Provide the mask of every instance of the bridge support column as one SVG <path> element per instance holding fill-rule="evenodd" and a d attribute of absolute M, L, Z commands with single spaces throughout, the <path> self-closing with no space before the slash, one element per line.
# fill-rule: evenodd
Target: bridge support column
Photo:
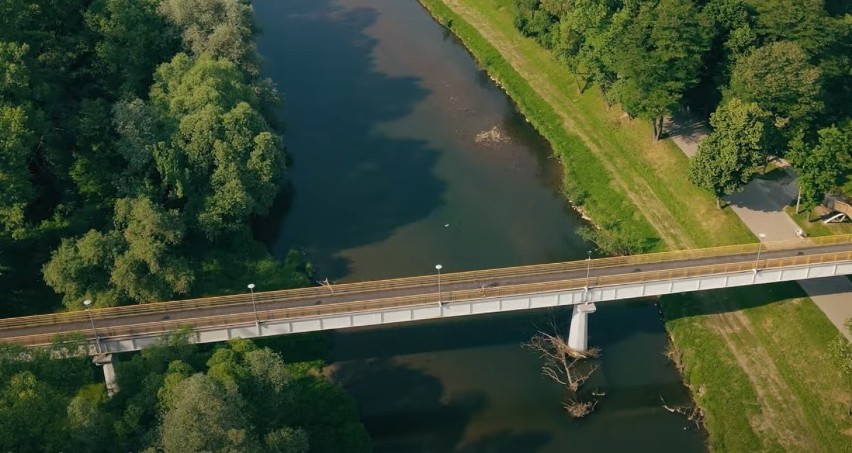
<path fill-rule="evenodd" d="M 572 348 L 579 351 L 586 351 L 588 348 L 588 335 L 587 318 L 588 314 L 596 312 L 596 307 L 594 303 L 574 304 L 572 315 L 568 339 L 568 345 Z"/>
<path fill-rule="evenodd" d="M 117 393 L 119 389 L 117 383 L 116 376 L 112 360 L 112 354 L 99 354 L 94 357 L 93 362 L 98 366 L 102 367 L 104 375 L 107 392 L 110 397 Z"/>

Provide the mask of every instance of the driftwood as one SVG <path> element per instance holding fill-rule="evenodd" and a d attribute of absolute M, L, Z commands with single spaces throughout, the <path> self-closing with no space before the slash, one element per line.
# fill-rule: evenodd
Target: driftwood
<path fill-rule="evenodd" d="M 579 351 L 569 346 L 566 340 L 556 334 L 550 334 L 540 330 L 529 342 L 523 344 L 524 347 L 533 351 L 542 359 L 542 374 L 556 382 L 565 386 L 569 393 L 562 405 L 573 418 L 581 418 L 592 412 L 598 401 L 580 401 L 576 396 L 580 388 L 597 369 L 597 364 L 591 367 L 579 368 L 578 364 L 586 359 L 598 357 L 600 353 L 600 348 L 593 348 L 586 351 Z M 556 333 L 555 323 L 551 323 L 551 329 Z"/>
<path fill-rule="evenodd" d="M 697 428 L 700 428 L 704 418 L 704 414 L 700 407 L 696 405 L 687 405 L 669 406 L 661 396 L 660 397 L 663 408 L 672 413 L 676 413 L 685 416 L 690 421 L 694 422 Z"/>

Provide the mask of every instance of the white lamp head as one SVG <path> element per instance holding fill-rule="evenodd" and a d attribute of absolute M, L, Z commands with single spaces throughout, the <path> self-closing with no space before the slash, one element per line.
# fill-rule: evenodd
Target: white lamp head
<path fill-rule="evenodd" d="M 441 264 L 437 264 L 436 266 L 435 264 L 435 269 L 439 271 L 441 270 L 443 266 Z"/>
<path fill-rule="evenodd" d="M 90 300 L 86 300 L 84 301 L 83 302 L 84 306 L 87 308 L 91 305 L 92 301 Z"/>
<path fill-rule="evenodd" d="M 247 285 L 247 288 L 251 290 L 253 290 L 255 288 L 255 284 L 251 283 Z"/>

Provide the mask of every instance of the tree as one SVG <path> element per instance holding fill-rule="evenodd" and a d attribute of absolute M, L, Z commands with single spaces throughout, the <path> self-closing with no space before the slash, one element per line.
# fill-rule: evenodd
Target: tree
<path fill-rule="evenodd" d="M 11 376 L 7 384 L 0 391 L 0 427 L 0 448 L 4 451 L 35 452 L 49 451 L 60 452 L 67 439 L 63 430 L 63 411 L 56 409 L 65 407 L 68 401 L 53 388 L 40 380 L 32 372 L 24 371 Z"/>
<path fill-rule="evenodd" d="M 151 93 L 152 102 L 159 115 L 171 122 L 174 133 L 170 143 L 155 152 L 155 160 L 169 197 L 185 204 L 184 210 L 208 238 L 213 239 L 243 229 L 250 215 L 266 213 L 277 192 L 277 181 L 284 168 L 283 150 L 279 139 L 256 107 L 260 104 L 253 89 L 234 65 L 226 60 L 213 59 L 206 54 L 194 61 L 181 54 L 158 69 Z"/>
<path fill-rule="evenodd" d="M 115 229 L 103 234 L 93 229 L 78 239 L 64 240 L 43 269 L 45 282 L 57 292 L 64 295 L 63 300 L 70 310 L 79 310 L 81 301 L 85 298 L 92 299 L 97 306 L 113 306 L 127 301 L 146 302 L 163 300 L 189 292 L 194 276 L 188 262 L 180 257 L 178 248 L 183 240 L 185 228 L 178 214 L 164 209 L 145 197 L 124 198 L 117 201 L 115 207 Z"/>
<path fill-rule="evenodd" d="M 790 158 L 792 163 L 799 171 L 797 182 L 801 198 L 804 202 L 805 208 L 809 210 L 818 205 L 831 190 L 838 186 L 840 178 L 852 169 L 852 123 L 848 123 L 841 127 L 832 126 L 818 131 L 818 144 L 809 148 L 802 143 L 792 148 Z"/>
<path fill-rule="evenodd" d="M 100 383 L 84 385 L 70 401 L 67 406 L 66 413 L 70 437 L 76 442 L 80 449 L 88 451 L 99 451 L 107 448 L 113 442 L 109 435 L 111 422 L 103 406 L 108 400 L 106 389 L 104 385 Z"/>
<path fill-rule="evenodd" d="M 70 170 L 70 175 L 77 187 L 78 192 L 90 203 L 110 206 L 115 198 L 114 178 L 116 174 L 120 172 L 122 163 L 114 151 L 110 107 L 108 103 L 102 99 L 85 99 L 81 103 L 79 116 L 74 123 L 76 142 L 74 153 L 75 158 Z"/>
<path fill-rule="evenodd" d="M 738 191 L 749 181 L 761 159 L 761 153 L 766 143 L 768 114 L 755 104 L 733 99 L 718 108 L 711 118 L 711 124 L 715 130 L 699 145 L 698 153 L 690 160 L 689 177 L 691 182 L 697 186 L 713 193 L 717 202 L 717 208 L 721 209 L 721 197 Z"/>
<path fill-rule="evenodd" d="M 185 294 L 189 292 L 194 276 L 188 262 L 177 254 L 175 249 L 182 243 L 185 232 L 185 228 L 179 214 L 173 210 L 166 210 L 145 197 L 132 199 L 125 198 L 117 201 L 115 208 L 115 222 L 116 230 L 121 233 L 125 243 L 124 252 L 116 257 L 109 281 L 120 291 L 133 301 L 146 302 L 164 300 L 172 297 L 176 294 Z"/>
<path fill-rule="evenodd" d="M 749 167 L 741 162 L 743 156 L 738 155 L 736 148 L 732 148 L 730 143 L 725 143 L 718 139 L 711 136 L 704 140 L 700 146 L 698 153 L 690 160 L 689 175 L 690 181 L 697 186 L 711 192 L 716 198 L 717 208 L 721 210 L 721 197 L 739 191 L 750 178 L 753 173 L 753 166 Z"/>
<path fill-rule="evenodd" d="M 774 114 L 774 125 L 785 138 L 778 144 L 783 148 L 795 131 L 806 129 L 812 120 L 822 107 L 819 69 L 808 63 L 808 58 L 797 44 L 787 41 L 781 41 L 768 44 L 755 50 L 738 60 L 732 72 L 729 97 L 736 97 L 746 102 L 754 102 L 761 108 Z"/>
<path fill-rule="evenodd" d="M 698 82 L 702 54 L 709 49 L 709 36 L 704 18 L 691 0 L 659 0 L 661 1 L 636 4 L 633 17 L 621 38 L 613 61 L 618 77 L 613 87 L 616 98 L 629 114 L 652 119 L 654 141 L 662 136 L 663 116 L 669 113 L 679 102 L 684 92 Z"/>
<path fill-rule="evenodd" d="M 299 428 L 295 429 L 289 427 L 285 427 L 268 433 L 264 437 L 264 442 L 266 449 L 269 453 L 308 453 L 310 450 L 308 434 L 303 430 Z"/>
<path fill-rule="evenodd" d="M 151 82 L 152 74 L 156 66 L 170 58 L 179 48 L 179 30 L 157 13 L 157 6 L 160 2 L 156 0 L 95 0 L 84 14 L 87 26 L 98 34 L 100 38 L 96 45 L 97 64 L 104 73 L 108 90 L 113 93 L 140 95 L 146 92 Z"/>
<path fill-rule="evenodd" d="M 121 300 L 121 295 L 109 284 L 109 275 L 120 246 L 120 238 L 113 232 L 104 234 L 95 230 L 91 230 L 78 239 L 63 239 L 59 247 L 52 253 L 50 261 L 42 268 L 45 282 L 58 293 L 63 295 L 63 301 L 68 310 L 80 310 L 82 301 L 87 298 L 93 300 L 96 306 L 116 306 Z"/>
<path fill-rule="evenodd" d="M 112 108 L 112 125 L 118 136 L 115 146 L 118 153 L 123 159 L 124 167 L 118 177 L 113 179 L 119 196 L 128 196 L 132 197 L 142 195 L 159 196 L 161 181 L 155 162 L 154 155 L 160 155 L 165 142 L 171 134 L 168 123 L 158 116 L 151 106 L 138 98 L 130 100 L 119 101 Z"/>
<path fill-rule="evenodd" d="M 813 56 L 820 55 L 833 38 L 829 32 L 830 20 L 823 0 L 775 0 L 771 3 L 761 2 L 755 2 L 756 16 L 756 32 L 768 42 L 785 40 L 794 42 L 805 51 L 806 55 Z"/>
<path fill-rule="evenodd" d="M 565 3 L 560 13 L 559 31 L 554 44 L 554 51 L 558 56 L 576 76 L 578 85 L 578 90 L 582 93 L 589 82 L 596 80 L 603 84 L 607 84 L 607 78 L 600 57 L 600 52 L 606 50 L 605 46 L 599 48 L 601 36 L 605 31 L 610 17 L 613 12 L 605 2 L 599 2 L 591 0 L 576 0 L 571 4 Z"/>
<path fill-rule="evenodd" d="M 179 382 L 173 392 L 174 398 L 172 405 L 162 416 L 162 422 L 160 426 L 163 451 L 177 453 L 201 451 L 218 452 L 239 452 L 259 450 L 259 444 L 244 413 L 244 403 L 238 393 L 226 389 L 220 386 L 212 379 L 203 374 L 195 374 Z"/>
<path fill-rule="evenodd" d="M 629 255 L 639 253 L 646 251 L 649 247 L 648 241 L 636 230 L 619 222 L 602 222 L 599 228 L 593 228 L 584 226 L 577 229 L 576 232 L 582 239 L 594 243 L 599 251 L 608 255 Z"/>
<path fill-rule="evenodd" d="M 30 180 L 30 174 L 28 166 L 32 147 L 36 140 L 33 132 L 28 126 L 28 116 L 22 107 L 13 107 L 0 103 L 0 224 L 5 232 L 18 236 L 22 235 L 25 222 L 24 208 L 34 199 L 36 192 Z"/>
<path fill-rule="evenodd" d="M 248 1 L 240 0 L 163 0 L 159 6 L 159 13 L 182 29 L 184 43 L 195 56 L 208 54 L 218 59 L 226 59 L 240 67 L 250 75 L 258 75 L 258 64 L 254 41 L 254 28 L 252 20 L 252 7 Z"/>

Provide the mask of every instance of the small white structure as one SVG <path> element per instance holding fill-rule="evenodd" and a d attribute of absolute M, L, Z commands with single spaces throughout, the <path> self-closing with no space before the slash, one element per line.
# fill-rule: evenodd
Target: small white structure
<path fill-rule="evenodd" d="M 588 302 L 586 303 L 574 305 L 572 315 L 568 339 L 568 345 L 575 350 L 583 352 L 588 349 L 588 329 L 587 320 L 588 314 L 596 312 L 596 307 L 594 303 Z"/>

